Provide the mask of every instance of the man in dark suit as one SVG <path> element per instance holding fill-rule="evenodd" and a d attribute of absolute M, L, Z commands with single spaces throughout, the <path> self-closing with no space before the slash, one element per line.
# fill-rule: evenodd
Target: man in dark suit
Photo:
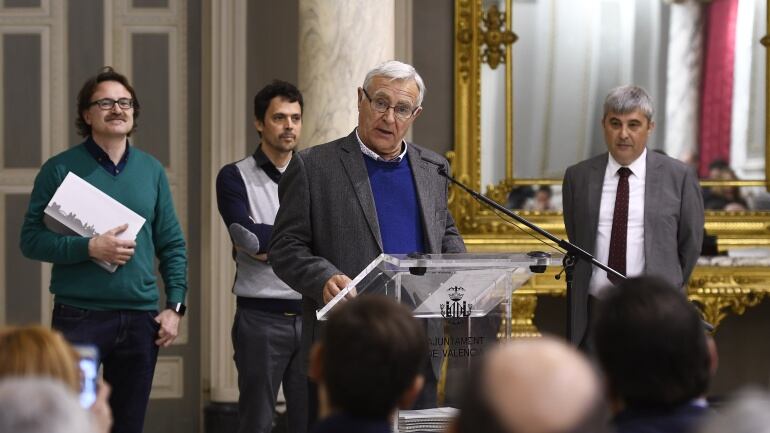
<path fill-rule="evenodd" d="M 563 198 L 564 220 L 569 240 L 626 276 L 657 275 L 678 289 L 685 286 L 698 258 L 702 243 L 704 217 L 702 196 L 696 173 L 684 163 L 656 152 L 647 151 L 646 143 L 654 128 L 652 101 L 644 89 L 636 86 L 624 86 L 613 89 L 605 99 L 602 125 L 608 152 L 567 168 L 563 183 Z M 569 336 L 571 341 L 584 347 L 590 312 L 589 299 L 601 298 L 603 290 L 612 283 L 605 272 L 584 261 L 577 261 L 570 299 Z"/>
<path fill-rule="evenodd" d="M 396 61 L 388 61 L 370 70 L 358 92 L 358 127 L 348 136 L 295 153 L 279 185 L 280 207 L 276 217 L 269 255 L 275 273 L 292 288 L 303 295 L 303 346 L 306 363 L 310 344 L 318 338 L 319 327 L 315 313 L 337 294 L 379 254 L 440 253 L 465 252 L 465 247 L 447 207 L 448 180 L 437 173 L 438 167 L 448 168 L 448 162 L 436 153 L 407 142 L 403 138 L 411 125 L 420 114 L 425 87 L 421 78 L 412 66 Z"/>

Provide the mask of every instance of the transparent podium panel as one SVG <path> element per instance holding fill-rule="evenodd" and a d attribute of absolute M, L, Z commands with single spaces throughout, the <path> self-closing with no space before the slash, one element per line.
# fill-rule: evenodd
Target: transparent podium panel
<path fill-rule="evenodd" d="M 425 371 L 425 388 L 417 403 L 417 409 L 456 406 L 467 374 L 481 355 L 499 340 L 510 337 L 511 297 L 515 289 L 525 283 L 533 272 L 542 272 L 545 267 L 561 263 L 561 255 L 515 253 L 506 254 L 380 255 L 343 290 L 316 314 L 319 320 L 325 320 L 345 298 L 375 294 L 387 296 L 408 307 L 419 320 L 423 321 L 426 333 L 429 359 Z"/>

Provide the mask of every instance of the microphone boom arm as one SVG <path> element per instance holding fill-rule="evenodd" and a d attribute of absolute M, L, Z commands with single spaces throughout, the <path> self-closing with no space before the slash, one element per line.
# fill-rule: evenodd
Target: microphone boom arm
<path fill-rule="evenodd" d="M 587 261 L 610 274 L 614 275 L 622 279 L 626 279 L 625 276 L 614 269 L 596 260 L 593 255 L 576 245 L 566 240 L 559 238 L 514 212 L 474 190 L 450 176 L 443 165 L 438 165 L 438 173 L 487 206 L 500 212 L 544 237 L 553 242 L 561 248 L 566 251 L 567 255 L 572 257 L 573 264 L 576 259 L 582 259 Z"/>

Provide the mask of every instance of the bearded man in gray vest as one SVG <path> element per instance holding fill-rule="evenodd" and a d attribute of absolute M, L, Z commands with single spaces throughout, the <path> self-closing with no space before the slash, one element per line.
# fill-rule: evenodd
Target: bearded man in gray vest
<path fill-rule="evenodd" d="M 235 364 L 238 371 L 239 399 L 238 407 L 239 433 L 269 433 L 272 429 L 273 417 L 278 390 L 281 383 L 286 397 L 289 433 L 305 433 L 307 425 L 307 378 L 300 355 L 301 329 L 301 296 L 278 278 L 267 260 L 268 247 L 279 202 L 278 197 L 278 183 L 291 158 L 301 132 L 303 100 L 300 91 L 290 83 L 276 80 L 258 92 L 254 100 L 255 126 L 261 137 L 260 143 L 253 155 L 223 167 L 219 172 L 216 183 L 218 207 L 233 243 L 233 255 L 237 268 L 233 291 L 237 298 L 237 308 L 232 331 Z"/>

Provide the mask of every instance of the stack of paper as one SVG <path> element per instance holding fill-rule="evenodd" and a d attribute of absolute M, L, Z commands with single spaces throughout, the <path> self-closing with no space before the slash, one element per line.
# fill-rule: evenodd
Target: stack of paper
<path fill-rule="evenodd" d="M 397 428 L 399 433 L 416 432 L 441 432 L 445 431 L 451 421 L 458 413 L 457 409 L 449 407 L 433 408 L 434 409 L 413 410 L 399 411 Z"/>
<path fill-rule="evenodd" d="M 117 238 L 135 240 L 138 233 L 145 222 L 144 218 L 70 171 L 63 181 L 48 204 L 44 212 L 51 219 L 46 219 L 45 223 L 49 229 L 61 234 L 75 234 L 86 237 L 96 236 L 123 224 L 128 224 L 128 228 L 117 236 Z M 117 265 L 98 260 L 91 259 L 97 264 L 109 272 L 115 272 Z"/>

